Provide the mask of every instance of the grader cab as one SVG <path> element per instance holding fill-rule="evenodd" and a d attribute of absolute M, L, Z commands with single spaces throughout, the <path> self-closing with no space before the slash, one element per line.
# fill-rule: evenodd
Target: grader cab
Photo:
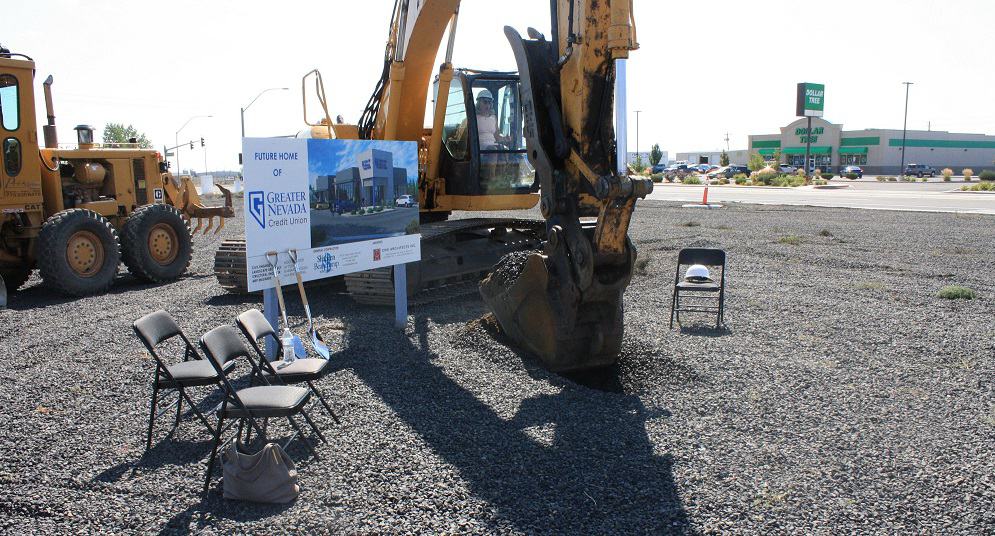
<path fill-rule="evenodd" d="M 192 239 L 188 219 L 215 216 L 225 217 L 233 215 L 230 196 L 225 207 L 204 208 L 191 184 L 176 184 L 158 152 L 128 142 L 105 148 L 94 142 L 92 127 L 77 125 L 77 146 L 70 148 L 59 147 L 51 92 L 52 76 L 44 82 L 48 124 L 43 126 L 44 147 L 39 147 L 34 103 L 33 80 L 36 65 L 30 57 L 0 47 L 0 279 L 0 307 L 6 307 L 7 293 L 21 287 L 36 266 L 45 284 L 63 293 L 78 296 L 100 293 L 110 288 L 122 260 L 132 274 L 144 281 L 159 282 L 176 279 L 187 270 L 192 254 Z"/>

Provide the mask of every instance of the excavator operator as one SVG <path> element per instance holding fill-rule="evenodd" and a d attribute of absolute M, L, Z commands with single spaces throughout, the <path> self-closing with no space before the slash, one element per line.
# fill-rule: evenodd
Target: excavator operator
<path fill-rule="evenodd" d="M 491 93 L 488 89 L 484 89 L 476 96 L 476 116 L 478 132 L 479 145 L 481 150 L 498 150 L 506 148 L 497 144 L 500 143 L 505 144 L 509 141 L 507 136 L 502 135 L 498 129 L 497 116 L 494 110 L 493 97 Z"/>

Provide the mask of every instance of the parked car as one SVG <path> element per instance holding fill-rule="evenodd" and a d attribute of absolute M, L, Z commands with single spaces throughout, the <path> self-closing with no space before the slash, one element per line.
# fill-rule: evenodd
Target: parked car
<path fill-rule="evenodd" d="M 414 207 L 417 202 L 413 195 L 402 195 L 396 199 L 396 207 Z"/>
<path fill-rule="evenodd" d="M 726 171 L 729 166 L 722 166 L 724 167 L 719 167 L 710 171 L 706 174 L 706 178 L 713 179 L 719 178 L 721 177 L 728 178 L 726 175 Z"/>
<path fill-rule="evenodd" d="M 793 174 L 797 171 L 797 167 L 786 164 L 781 164 L 777 167 L 781 173 L 788 174 Z"/>
<path fill-rule="evenodd" d="M 905 170 L 904 175 L 910 175 L 920 177 L 920 178 L 925 176 L 932 177 L 936 174 L 935 168 L 921 164 L 907 164 Z"/>
<path fill-rule="evenodd" d="M 858 178 L 862 178 L 863 174 L 863 170 L 859 166 L 853 165 L 849 165 L 845 166 L 841 166 L 839 174 L 842 178 L 849 174 L 856 174 Z"/>
<path fill-rule="evenodd" d="M 749 176 L 751 172 L 747 166 L 743 165 L 730 165 L 727 170 L 727 173 L 731 173 L 730 178 L 735 175 L 741 173 Z"/>
<path fill-rule="evenodd" d="M 703 174 L 708 172 L 712 167 L 708 164 L 698 164 L 689 168 L 689 171 L 694 171 Z"/>
<path fill-rule="evenodd" d="M 651 173 L 656 174 L 665 172 L 668 166 L 665 165 L 661 163 L 660 163 L 653 165 L 651 168 Z"/>

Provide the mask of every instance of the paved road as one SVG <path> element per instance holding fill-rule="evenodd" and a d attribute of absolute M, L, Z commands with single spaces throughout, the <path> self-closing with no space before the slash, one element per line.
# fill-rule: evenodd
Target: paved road
<path fill-rule="evenodd" d="M 955 193 L 962 183 L 929 182 L 925 183 L 882 183 L 867 180 L 842 182 L 835 180 L 830 184 L 847 186 L 840 189 L 819 189 L 811 187 L 779 188 L 728 186 L 710 186 L 709 191 L 709 203 L 744 203 L 819 206 L 869 209 L 995 214 L 995 194 L 983 193 Z M 677 184 L 662 183 L 654 185 L 654 191 L 647 199 L 693 202 L 701 202 L 703 187 Z"/>

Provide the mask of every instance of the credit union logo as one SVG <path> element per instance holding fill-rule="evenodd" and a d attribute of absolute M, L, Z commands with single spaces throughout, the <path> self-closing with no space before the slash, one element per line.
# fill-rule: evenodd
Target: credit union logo
<path fill-rule="evenodd" d="M 254 191 L 248 193 L 248 205 L 250 213 L 260 226 L 261 228 L 266 229 L 265 198 L 265 192 L 261 191 Z"/>

